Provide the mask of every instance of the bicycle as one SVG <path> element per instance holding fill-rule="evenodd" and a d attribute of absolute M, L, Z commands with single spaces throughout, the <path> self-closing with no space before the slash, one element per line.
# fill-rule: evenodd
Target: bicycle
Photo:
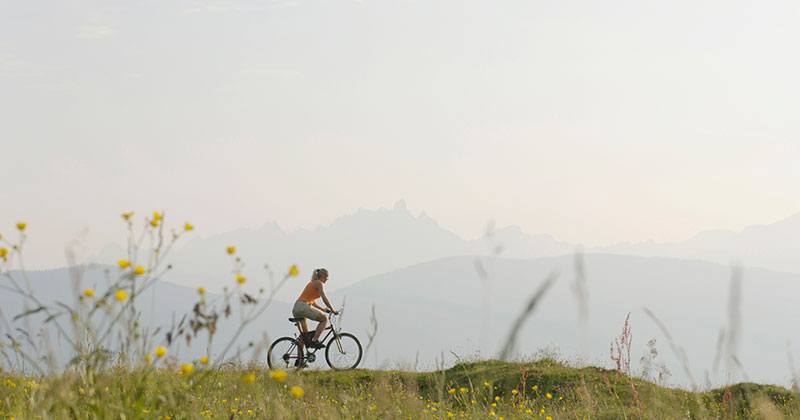
<path fill-rule="evenodd" d="M 301 369 L 316 361 L 316 352 L 321 349 L 310 348 L 309 345 L 314 333 L 310 331 L 304 334 L 301 329 L 300 322 L 305 318 L 288 318 L 298 330 L 299 334 L 292 337 L 287 336 L 276 339 L 270 346 L 267 353 L 267 361 L 270 369 L 280 368 L 285 369 Z M 363 351 L 360 343 L 354 335 L 337 329 L 334 322 L 334 313 L 330 313 L 327 318 L 330 324 L 326 329 L 325 336 L 319 341 L 325 343 L 325 358 L 328 365 L 335 370 L 346 370 L 356 368 L 361 360 Z M 303 344 L 301 348 L 301 339 Z"/>

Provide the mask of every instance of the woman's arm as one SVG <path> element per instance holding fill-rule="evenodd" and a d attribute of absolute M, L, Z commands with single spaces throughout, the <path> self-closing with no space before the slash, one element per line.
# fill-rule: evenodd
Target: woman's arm
<path fill-rule="evenodd" d="M 320 283 L 320 289 L 321 297 L 323 301 L 327 306 L 329 311 L 336 315 L 338 313 L 337 311 L 333 309 L 333 305 L 331 304 L 324 291 L 324 289 Z"/>

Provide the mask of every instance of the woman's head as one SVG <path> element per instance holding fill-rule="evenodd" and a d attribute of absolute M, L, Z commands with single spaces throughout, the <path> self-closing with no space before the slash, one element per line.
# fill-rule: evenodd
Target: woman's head
<path fill-rule="evenodd" d="M 328 273 L 327 269 L 323 268 L 319 268 L 314 270 L 311 280 L 313 281 L 315 280 L 319 280 L 323 282 L 323 283 L 327 281 L 328 277 Z"/>

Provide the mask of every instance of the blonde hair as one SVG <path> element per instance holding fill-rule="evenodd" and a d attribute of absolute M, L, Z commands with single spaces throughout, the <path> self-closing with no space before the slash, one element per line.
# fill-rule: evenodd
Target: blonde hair
<path fill-rule="evenodd" d="M 318 280 L 325 275 L 329 274 L 328 273 L 327 269 L 323 268 L 319 268 L 314 270 L 313 275 L 312 273 L 311 281 Z"/>

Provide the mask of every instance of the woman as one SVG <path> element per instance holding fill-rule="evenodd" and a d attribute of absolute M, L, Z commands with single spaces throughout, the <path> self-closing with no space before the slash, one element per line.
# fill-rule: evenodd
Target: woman
<path fill-rule="evenodd" d="M 334 314 L 338 314 L 330 303 L 324 291 L 324 285 L 327 281 L 329 276 L 328 272 L 325 268 L 315 269 L 311 279 L 304 289 L 295 303 L 292 312 L 294 318 L 307 318 L 319 322 L 312 340 L 308 347 L 320 349 L 325 346 L 318 341 L 321 335 L 327 326 L 327 319 L 326 312 L 330 312 Z M 301 320 L 301 328 L 304 334 L 308 331 L 305 319 Z M 315 301 L 321 297 L 327 308 L 320 307 Z"/>

